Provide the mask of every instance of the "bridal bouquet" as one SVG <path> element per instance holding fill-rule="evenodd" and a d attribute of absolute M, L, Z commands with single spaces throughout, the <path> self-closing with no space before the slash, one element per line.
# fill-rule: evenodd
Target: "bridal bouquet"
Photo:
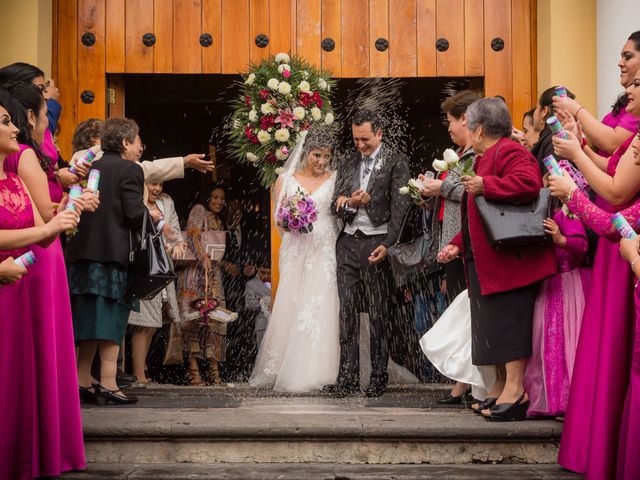
<path fill-rule="evenodd" d="M 276 213 L 277 224 L 287 232 L 297 232 L 303 234 L 312 232 L 313 228 L 313 224 L 317 219 L 318 212 L 315 201 L 298 188 L 295 194 L 288 197 L 284 198 Z"/>
<path fill-rule="evenodd" d="M 443 155 L 443 160 L 438 159 L 433 161 L 433 168 L 438 172 L 445 172 L 457 166 L 460 162 L 460 158 L 453 149 L 446 149 Z M 475 172 L 473 170 L 473 158 L 471 157 L 466 161 L 462 167 L 461 174 L 463 176 L 475 176 Z"/>

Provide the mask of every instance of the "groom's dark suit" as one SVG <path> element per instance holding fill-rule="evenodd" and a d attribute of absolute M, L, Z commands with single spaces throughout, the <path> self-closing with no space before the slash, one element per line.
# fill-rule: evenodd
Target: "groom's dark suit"
<path fill-rule="evenodd" d="M 388 259 L 376 264 L 370 264 L 368 258 L 373 250 L 381 245 L 388 247 L 394 244 L 398 238 L 404 214 L 410 203 L 408 196 L 399 194 L 399 189 L 407 183 L 410 177 L 407 157 L 393 152 L 383 143 L 373 160 L 364 159 L 359 152 L 342 161 L 339 165 L 332 209 L 333 213 L 344 221 L 345 227 L 338 238 L 336 249 L 337 263 L 337 279 L 340 302 L 340 367 L 336 385 L 340 388 L 353 391 L 359 389 L 359 312 L 368 312 L 370 320 L 372 369 L 370 384 L 373 388 L 383 389 L 387 382 L 388 345 L 387 341 L 388 323 L 393 321 L 391 304 L 395 295 L 395 288 Z M 370 202 L 361 208 L 366 212 L 366 216 L 346 206 L 336 212 L 336 201 L 341 196 L 350 197 L 352 193 L 362 187 L 370 194 Z"/>

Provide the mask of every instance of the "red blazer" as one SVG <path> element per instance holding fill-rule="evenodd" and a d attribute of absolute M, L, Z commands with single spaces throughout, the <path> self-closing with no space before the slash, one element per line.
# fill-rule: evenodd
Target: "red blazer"
<path fill-rule="evenodd" d="M 557 272 L 552 245 L 498 251 L 490 247 L 474 199 L 475 195 L 469 194 L 466 203 L 462 203 L 462 214 L 467 213 L 470 239 L 482 294 L 487 295 L 506 291 L 529 285 Z M 518 143 L 506 138 L 502 138 L 482 155 L 477 157 L 474 169 L 484 182 L 484 196 L 487 200 L 495 202 L 531 202 L 536 198 L 543 185 L 540 171 L 537 161 L 530 152 Z M 450 242 L 464 250 L 461 232 Z"/>

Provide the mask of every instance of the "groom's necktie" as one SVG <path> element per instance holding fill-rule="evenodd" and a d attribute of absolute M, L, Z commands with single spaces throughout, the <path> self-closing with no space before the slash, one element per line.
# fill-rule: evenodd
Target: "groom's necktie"
<path fill-rule="evenodd" d="M 371 157 L 362 155 L 362 159 L 363 163 L 362 175 L 362 179 L 366 178 L 369 173 L 371 172 L 373 165 L 373 160 Z"/>

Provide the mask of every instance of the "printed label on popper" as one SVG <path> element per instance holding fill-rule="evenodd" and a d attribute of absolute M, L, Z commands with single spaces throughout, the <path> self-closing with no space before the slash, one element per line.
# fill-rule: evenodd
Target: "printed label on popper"
<path fill-rule="evenodd" d="M 549 155 L 543 159 L 543 162 L 545 166 L 548 170 L 550 174 L 558 176 L 562 176 L 562 170 L 558 163 L 553 155 Z"/>
<path fill-rule="evenodd" d="M 556 94 L 558 97 L 565 98 L 568 96 L 567 93 L 566 87 L 562 86 L 557 86 L 555 89 Z"/>
<path fill-rule="evenodd" d="M 567 133 L 562 126 L 560 122 L 556 116 L 551 116 L 547 119 L 547 123 L 552 131 L 553 135 L 564 139 L 568 139 L 569 137 Z"/>
<path fill-rule="evenodd" d="M 69 195 L 69 199 L 66 208 L 68 210 L 76 209 L 75 208 L 74 204 L 76 199 L 80 197 L 82 194 L 82 187 L 79 185 L 73 185 L 70 189 Z"/>
<path fill-rule="evenodd" d="M 14 259 L 14 263 L 24 266 L 26 268 L 36 263 L 37 261 L 36 257 L 33 251 L 29 251 Z"/>
<path fill-rule="evenodd" d="M 624 216 L 619 213 L 617 213 L 611 217 L 611 222 L 623 238 L 631 239 L 635 238 L 637 235 Z"/>
<path fill-rule="evenodd" d="M 89 173 L 88 179 L 87 182 L 87 188 L 92 191 L 97 192 L 100 178 L 100 171 L 95 169 L 92 169 Z"/>
<path fill-rule="evenodd" d="M 89 149 L 77 160 L 73 166 L 69 169 L 71 173 L 77 174 L 76 165 L 91 164 L 94 159 L 95 159 L 96 155 L 96 153 L 91 149 Z"/>

